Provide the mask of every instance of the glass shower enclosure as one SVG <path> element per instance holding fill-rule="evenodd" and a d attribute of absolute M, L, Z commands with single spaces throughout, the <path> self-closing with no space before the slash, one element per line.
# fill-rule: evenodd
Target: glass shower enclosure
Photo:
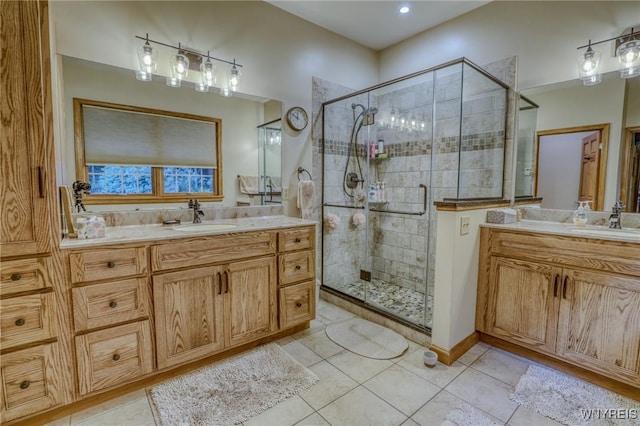
<path fill-rule="evenodd" d="M 437 226 L 434 202 L 452 198 L 458 199 L 502 197 L 507 99 L 507 86 L 474 64 L 463 58 L 458 60 L 325 102 L 323 106 L 322 165 L 323 173 L 322 196 L 322 284 L 325 290 L 356 302 L 414 328 L 430 331 L 432 324 L 433 286 L 435 271 L 435 238 Z"/>

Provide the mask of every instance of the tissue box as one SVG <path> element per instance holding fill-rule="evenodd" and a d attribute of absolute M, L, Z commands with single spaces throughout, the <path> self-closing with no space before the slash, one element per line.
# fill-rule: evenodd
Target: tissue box
<path fill-rule="evenodd" d="M 105 237 L 106 233 L 106 227 L 105 223 L 104 218 L 97 216 L 92 216 L 90 217 L 81 217 L 77 218 L 75 228 L 76 228 L 77 238 L 85 239 L 94 238 L 101 238 Z"/>
<path fill-rule="evenodd" d="M 487 215 L 486 219 L 487 223 L 504 224 L 514 223 L 516 220 L 516 211 L 513 209 L 497 209 L 495 210 L 491 210 L 487 211 Z"/>

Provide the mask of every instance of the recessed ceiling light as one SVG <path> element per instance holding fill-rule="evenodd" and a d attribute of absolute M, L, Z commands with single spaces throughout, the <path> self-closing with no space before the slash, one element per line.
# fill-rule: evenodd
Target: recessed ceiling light
<path fill-rule="evenodd" d="M 400 13 L 403 14 L 407 14 L 410 10 L 411 9 L 407 6 L 402 6 L 399 10 Z"/>

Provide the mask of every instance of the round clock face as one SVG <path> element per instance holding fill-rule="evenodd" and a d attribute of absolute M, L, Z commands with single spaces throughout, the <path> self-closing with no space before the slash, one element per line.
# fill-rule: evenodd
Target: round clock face
<path fill-rule="evenodd" d="M 299 107 L 293 107 L 287 111 L 286 117 L 288 125 L 293 129 L 298 131 L 303 130 L 307 126 L 308 122 L 308 117 L 306 112 L 303 108 Z"/>

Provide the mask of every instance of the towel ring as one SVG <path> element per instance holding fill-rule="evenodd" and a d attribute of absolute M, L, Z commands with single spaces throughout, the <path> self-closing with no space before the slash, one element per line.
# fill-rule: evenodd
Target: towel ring
<path fill-rule="evenodd" d="M 298 179 L 300 182 L 300 176 L 302 173 L 306 173 L 309 177 L 309 180 L 313 180 L 312 176 L 311 176 L 310 172 L 302 167 L 298 167 L 297 171 L 298 173 Z"/>

